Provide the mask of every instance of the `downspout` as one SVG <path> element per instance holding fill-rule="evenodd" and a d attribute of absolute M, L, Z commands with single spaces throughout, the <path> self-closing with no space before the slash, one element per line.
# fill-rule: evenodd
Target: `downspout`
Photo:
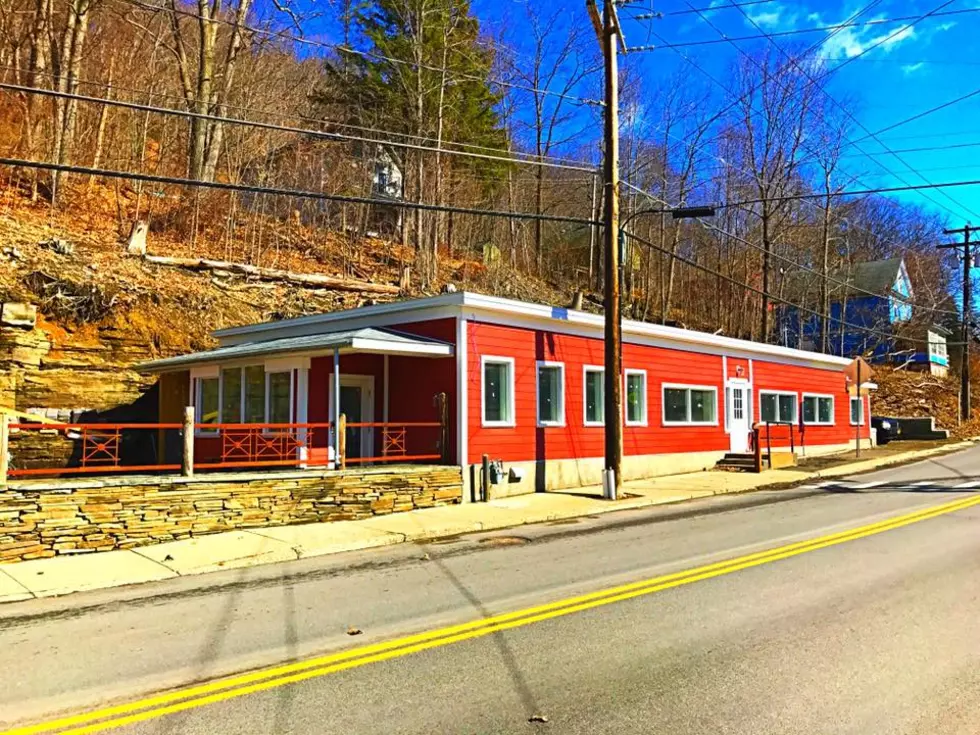
<path fill-rule="evenodd" d="M 334 410 L 333 423 L 334 445 L 334 465 L 335 469 L 339 467 L 339 436 L 338 432 L 340 424 L 340 417 L 341 413 L 340 404 L 340 349 L 335 347 L 333 356 Z"/>

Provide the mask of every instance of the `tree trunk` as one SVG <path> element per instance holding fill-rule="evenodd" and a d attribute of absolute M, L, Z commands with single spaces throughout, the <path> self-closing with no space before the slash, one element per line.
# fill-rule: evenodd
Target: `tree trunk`
<path fill-rule="evenodd" d="M 87 36 L 90 14 L 90 0 L 72 0 L 68 10 L 66 24 L 62 39 L 62 46 L 58 55 L 57 78 L 57 87 L 59 91 L 71 94 L 77 93 L 79 75 L 85 42 Z M 60 164 L 70 163 L 71 151 L 77 120 L 77 100 L 72 99 L 56 98 L 55 109 L 55 160 Z M 55 172 L 52 179 L 52 204 L 57 205 L 59 190 L 65 179 L 63 172 Z"/>
<path fill-rule="evenodd" d="M 825 177 L 826 193 L 825 205 L 823 213 L 823 230 L 821 280 L 820 289 L 820 350 L 826 354 L 829 350 L 829 286 L 828 282 L 829 272 L 830 233 L 831 213 L 830 178 L 829 174 Z"/>
<path fill-rule="evenodd" d="M 770 215 L 764 204 L 762 218 L 763 261 L 762 274 L 762 285 L 760 331 L 760 341 L 768 343 L 770 334 L 770 299 L 769 294 L 772 244 L 770 238 Z"/>
<path fill-rule="evenodd" d="M 101 106 L 97 128 L 93 157 L 92 168 L 99 168 L 101 163 L 106 131 L 109 115 L 110 105 L 106 104 Z M 107 100 L 112 100 L 114 91 L 113 87 L 116 57 L 115 52 L 113 52 L 110 57 L 105 96 Z M 97 178 L 93 175 L 89 179 L 88 187 L 90 191 L 94 186 Z"/>

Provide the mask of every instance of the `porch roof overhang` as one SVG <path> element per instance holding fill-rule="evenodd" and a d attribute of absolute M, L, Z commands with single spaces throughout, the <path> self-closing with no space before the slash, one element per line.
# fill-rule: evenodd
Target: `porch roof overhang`
<path fill-rule="evenodd" d="M 159 373 L 212 364 L 238 362 L 256 358 L 292 356 L 305 357 L 335 353 L 365 353 L 428 357 L 452 357 L 454 350 L 453 345 L 440 341 L 385 329 L 363 328 L 358 330 L 248 342 L 139 364 L 135 368 L 141 372 Z"/>

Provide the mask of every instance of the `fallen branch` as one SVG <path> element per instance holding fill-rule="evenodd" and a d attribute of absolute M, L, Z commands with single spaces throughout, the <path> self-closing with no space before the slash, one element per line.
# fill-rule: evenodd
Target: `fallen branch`
<path fill-rule="evenodd" d="M 399 286 L 338 278 L 319 274 L 304 274 L 237 263 L 204 259 L 171 257 L 146 255 L 144 261 L 158 265 L 183 268 L 198 271 L 224 271 L 253 277 L 261 280 L 285 282 L 295 286 L 354 292 L 362 292 L 386 294 L 399 294 Z"/>

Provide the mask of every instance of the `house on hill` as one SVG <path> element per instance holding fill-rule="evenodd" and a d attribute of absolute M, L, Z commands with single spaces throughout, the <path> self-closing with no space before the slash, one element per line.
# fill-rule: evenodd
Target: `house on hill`
<path fill-rule="evenodd" d="M 391 149 L 383 145 L 355 142 L 345 149 L 338 149 L 336 143 L 305 138 L 289 143 L 270 153 L 265 159 L 246 168 L 243 177 L 245 183 L 261 186 L 288 187 L 371 198 L 374 202 L 367 211 L 366 235 L 394 238 L 399 235 L 403 223 L 402 209 L 399 204 L 404 198 L 404 175 L 397 159 Z M 336 203 L 306 198 L 297 211 L 300 220 L 309 224 L 320 221 L 321 216 L 332 213 L 336 216 L 340 209 Z M 243 199 L 248 205 L 253 195 L 246 194 Z M 286 206 L 297 206 L 294 201 Z M 285 216 L 290 212 L 284 211 L 280 215 Z"/>
<path fill-rule="evenodd" d="M 863 356 L 873 362 L 900 364 L 944 376 L 948 369 L 947 338 L 950 333 L 945 327 L 914 318 L 912 286 L 903 257 L 895 257 L 881 260 L 855 263 L 832 272 L 828 283 L 830 311 L 827 327 L 829 353 L 846 357 Z M 780 343 L 806 350 L 820 350 L 824 318 L 810 311 L 821 311 L 821 275 L 809 271 L 791 275 L 783 287 L 783 298 L 792 303 L 779 305 L 777 321 Z"/>

